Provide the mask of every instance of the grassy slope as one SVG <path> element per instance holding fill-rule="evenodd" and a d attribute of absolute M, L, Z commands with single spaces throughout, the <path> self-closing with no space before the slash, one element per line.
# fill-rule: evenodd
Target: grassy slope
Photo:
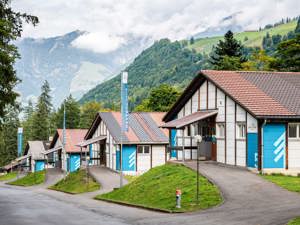
<path fill-rule="evenodd" d="M 0 181 L 7 181 L 13 179 L 17 177 L 17 172 L 11 172 L 9 173 L 8 173 L 4 175 L 0 176 Z"/>
<path fill-rule="evenodd" d="M 266 34 L 269 31 L 270 35 L 277 34 L 283 35 L 295 29 L 297 21 L 292 21 L 289 23 L 280 25 L 276 27 L 268 29 L 265 29 L 261 31 L 253 31 L 237 33 L 235 34 L 235 38 L 242 42 L 245 46 L 252 47 L 261 47 L 263 38 Z M 209 53 L 214 45 L 215 45 L 224 37 L 218 36 L 220 37 L 214 37 L 197 39 L 193 45 L 189 45 L 188 48 L 190 49 L 194 49 L 199 52 L 202 52 Z M 245 37 L 248 37 L 248 41 L 244 41 Z"/>
<path fill-rule="evenodd" d="M 300 192 L 300 177 L 286 176 L 277 174 L 275 175 L 263 175 L 262 177 L 269 181 L 270 181 L 290 191 L 296 192 Z"/>
<path fill-rule="evenodd" d="M 296 218 L 292 220 L 287 224 L 289 225 L 300 225 L 300 217 L 299 217 L 297 218 Z"/>
<path fill-rule="evenodd" d="M 200 176 L 200 205 L 195 204 L 196 186 L 196 172 L 182 165 L 172 164 L 167 164 L 152 169 L 122 188 L 96 197 L 96 199 L 112 200 L 118 202 L 124 202 L 130 204 L 176 212 L 177 211 L 181 212 L 207 208 L 218 205 L 222 202 L 222 198 L 217 187 L 212 184 L 204 177 Z M 182 194 L 181 209 L 175 209 L 175 192 L 177 188 L 182 189 Z"/>
<path fill-rule="evenodd" d="M 31 186 L 40 184 L 44 182 L 45 178 L 45 171 L 40 171 L 38 172 L 30 173 L 26 175 L 26 176 L 15 181 L 8 183 L 12 185 L 23 186 Z"/>
<path fill-rule="evenodd" d="M 89 177 L 89 183 L 87 186 L 86 171 L 84 170 L 78 170 L 80 171 L 73 172 L 68 175 L 68 176 L 49 188 L 50 189 L 64 192 L 73 194 L 77 194 L 81 193 L 94 191 L 99 190 L 100 186 L 93 178 Z"/>

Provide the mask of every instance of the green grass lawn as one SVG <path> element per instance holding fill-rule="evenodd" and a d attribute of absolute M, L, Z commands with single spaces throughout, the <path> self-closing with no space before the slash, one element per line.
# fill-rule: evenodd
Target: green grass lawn
<path fill-rule="evenodd" d="M 20 186 L 31 186 L 40 184 L 44 182 L 45 180 L 45 172 L 44 170 L 42 171 L 35 172 L 33 173 L 29 173 L 24 177 L 12 182 L 9 182 L 8 184 Z"/>
<path fill-rule="evenodd" d="M 300 192 L 300 177 L 288 176 L 277 174 L 273 175 L 262 175 L 263 178 L 276 184 L 290 191 L 296 192 Z"/>
<path fill-rule="evenodd" d="M 289 221 L 288 225 L 300 225 L 300 217 L 294 219 L 290 221 Z"/>
<path fill-rule="evenodd" d="M 139 176 L 126 175 L 124 176 L 125 178 L 128 182 L 129 183 L 130 183 L 137 179 Z"/>
<path fill-rule="evenodd" d="M 17 172 L 11 172 L 9 173 L 8 173 L 4 175 L 0 176 L 0 181 L 7 181 L 13 179 L 17 177 Z"/>
<path fill-rule="evenodd" d="M 123 203 L 150 208 L 165 210 L 171 212 L 184 212 L 204 209 L 218 205 L 222 202 L 222 198 L 217 187 L 211 183 L 204 177 L 200 175 L 200 204 L 196 204 L 196 183 L 197 179 L 196 172 L 180 164 L 167 164 L 152 169 L 134 180 L 127 185 L 121 188 L 105 194 L 96 196 L 96 199 L 113 201 Z M 175 193 L 177 188 L 181 189 L 182 192 L 181 209 L 177 209 L 175 206 Z"/>
<path fill-rule="evenodd" d="M 48 188 L 50 189 L 64 192 L 72 194 L 77 194 L 87 192 L 91 192 L 100 189 L 100 184 L 98 184 L 90 175 L 87 183 L 86 171 L 84 170 L 78 170 L 78 171 L 70 173 L 65 179 L 63 179 L 54 185 Z"/>

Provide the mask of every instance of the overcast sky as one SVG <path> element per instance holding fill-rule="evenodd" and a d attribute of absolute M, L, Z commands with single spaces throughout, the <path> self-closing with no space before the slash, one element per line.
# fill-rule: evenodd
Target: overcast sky
<path fill-rule="evenodd" d="M 91 48 L 96 47 L 98 51 L 107 52 L 115 49 L 126 42 L 126 36 L 129 34 L 139 36 L 151 37 L 155 39 L 167 37 L 173 40 L 186 38 L 196 33 L 203 31 L 208 27 L 217 26 L 221 19 L 234 13 L 240 12 L 237 17 L 237 23 L 245 29 L 257 29 L 265 24 L 277 22 L 284 17 L 292 17 L 300 15 L 300 0 L 172 0 L 66 0 L 12 0 L 13 7 L 17 10 L 38 16 L 40 20 L 40 24 L 35 28 L 26 25 L 23 34 L 24 37 L 48 37 L 61 35 L 71 31 L 78 30 L 91 32 L 76 40 L 76 45 L 86 48 Z M 97 43 L 104 43 L 101 48 Z"/>

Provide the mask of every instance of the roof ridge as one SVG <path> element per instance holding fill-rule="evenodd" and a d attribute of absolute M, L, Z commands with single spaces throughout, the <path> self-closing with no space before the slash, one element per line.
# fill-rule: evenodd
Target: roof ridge
<path fill-rule="evenodd" d="M 297 115 L 291 111 L 278 101 L 273 98 L 260 88 L 259 88 L 253 83 L 248 80 L 241 75 L 243 74 L 236 71 L 216 71 L 212 70 L 210 71 L 202 72 L 201 74 L 216 85 L 225 92 L 232 98 L 249 111 L 256 115 L 260 115 L 261 113 L 257 108 L 257 106 L 253 103 L 252 99 L 255 92 L 257 97 L 263 102 L 260 106 L 260 110 L 265 110 L 271 107 L 281 107 L 277 109 L 283 114 L 290 115 Z M 224 74 L 224 72 L 231 74 L 232 79 L 228 80 L 223 78 L 227 76 L 221 77 L 220 75 Z M 249 92 L 245 92 L 241 96 L 241 91 L 247 89 L 248 91 L 251 87 L 253 89 Z M 234 75 L 238 76 L 234 80 Z M 239 76 L 239 83 L 237 80 Z M 267 103 L 269 105 L 264 105 Z"/>
<path fill-rule="evenodd" d="M 296 75 L 300 75 L 300 72 L 296 71 L 298 72 L 284 71 L 267 71 L 259 70 L 261 71 L 249 70 L 251 71 L 244 70 L 240 70 L 236 71 L 232 70 L 200 70 L 200 72 L 212 72 L 229 73 L 255 73 L 266 74 L 264 73 L 271 74 L 287 74 Z"/>

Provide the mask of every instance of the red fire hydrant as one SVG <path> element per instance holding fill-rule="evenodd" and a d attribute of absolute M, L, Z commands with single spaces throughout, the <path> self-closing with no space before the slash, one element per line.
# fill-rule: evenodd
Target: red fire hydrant
<path fill-rule="evenodd" d="M 181 190 L 180 189 L 176 189 L 176 208 L 181 208 Z"/>

